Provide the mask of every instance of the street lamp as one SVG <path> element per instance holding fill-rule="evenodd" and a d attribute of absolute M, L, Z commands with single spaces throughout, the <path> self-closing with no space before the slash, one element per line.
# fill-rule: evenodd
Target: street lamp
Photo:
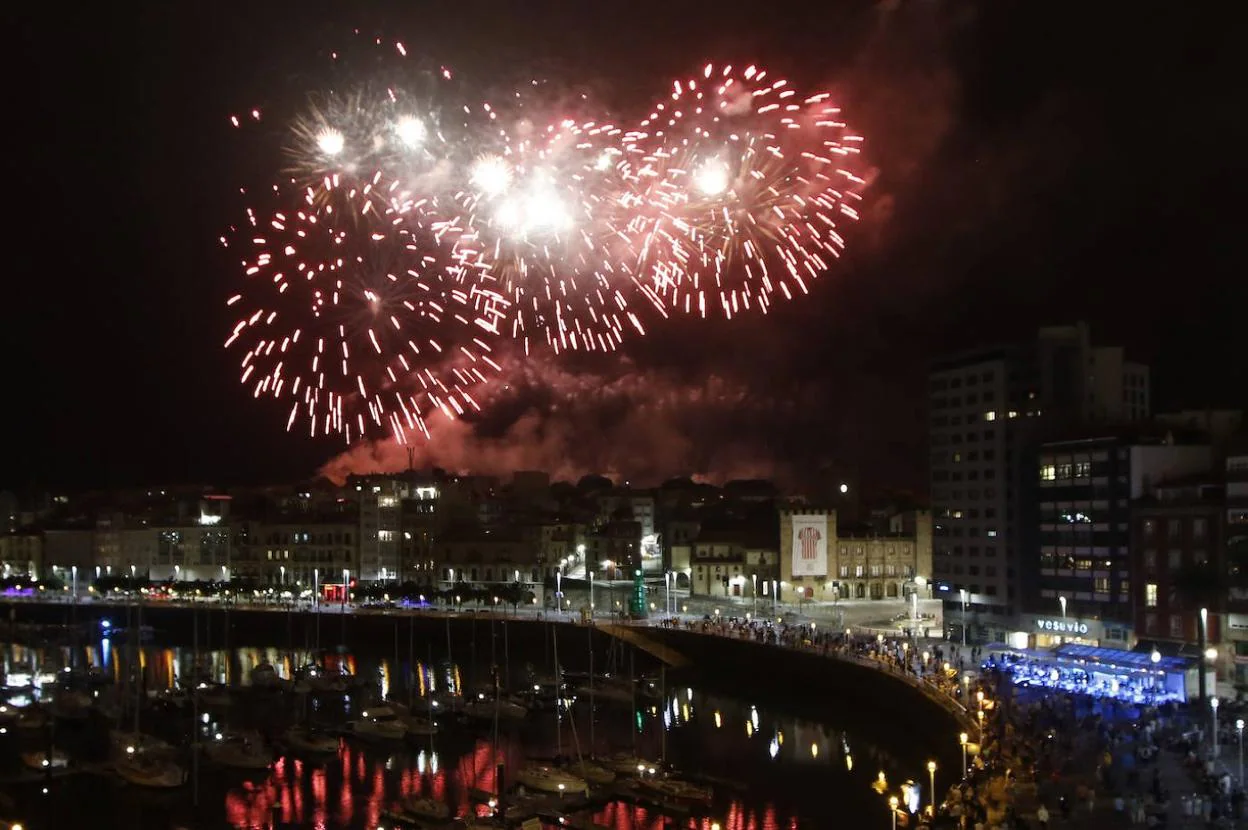
<path fill-rule="evenodd" d="M 284 586 L 285 582 L 285 575 L 286 569 L 284 565 L 280 565 L 279 568 L 279 575 L 280 573 L 279 582 L 279 586 Z"/>
<path fill-rule="evenodd" d="M 345 610 L 347 601 L 347 597 L 349 585 L 349 569 L 344 568 L 342 572 L 343 580 L 343 588 L 341 606 L 341 612 L 345 615 Z M 344 617 L 344 627 L 345 625 L 345 616 Z"/>
<path fill-rule="evenodd" d="M 1064 596 L 1059 596 L 1059 602 L 1061 609 L 1061 614 L 1063 621 L 1066 619 L 1067 613 L 1067 598 Z"/>
<path fill-rule="evenodd" d="M 930 802 L 932 815 L 935 815 L 935 796 L 936 794 L 934 782 L 934 778 L 937 767 L 935 760 L 930 760 L 927 764 L 927 768 L 929 773 L 930 787 Z"/>
<path fill-rule="evenodd" d="M 890 811 L 892 818 L 892 826 L 893 830 L 896 830 L 897 826 L 897 815 L 899 802 L 897 796 L 890 796 L 889 801 Z"/>
<path fill-rule="evenodd" d="M 757 602 L 758 586 L 757 573 L 751 573 L 752 587 L 753 616 L 757 618 Z"/>
<path fill-rule="evenodd" d="M 1219 739 L 1218 730 L 1217 713 L 1219 706 L 1219 700 L 1216 695 L 1210 698 L 1210 704 L 1212 716 L 1213 757 L 1218 757 L 1219 753 Z"/>
<path fill-rule="evenodd" d="M 666 615 L 670 616 L 672 612 L 671 597 L 671 584 L 674 579 L 674 574 L 670 571 L 665 571 L 665 587 L 666 597 L 665 602 L 666 610 Z"/>
<path fill-rule="evenodd" d="M 964 732 L 959 734 L 959 740 L 962 751 L 962 776 L 965 780 L 967 768 L 967 750 L 968 734 Z"/>
<path fill-rule="evenodd" d="M 589 579 L 589 603 L 591 620 L 593 620 L 595 603 L 594 602 L 594 573 L 592 569 L 587 568 Z"/>
<path fill-rule="evenodd" d="M 1236 720 L 1236 727 L 1238 735 L 1239 752 L 1238 765 L 1238 772 L 1241 789 L 1242 788 L 1244 769 L 1244 757 L 1243 752 L 1244 750 L 1243 737 L 1245 722 L 1243 718 Z"/>
<path fill-rule="evenodd" d="M 967 622 L 966 618 L 967 604 L 967 590 L 960 587 L 959 592 L 961 600 L 962 610 L 962 646 L 965 648 L 967 644 Z"/>

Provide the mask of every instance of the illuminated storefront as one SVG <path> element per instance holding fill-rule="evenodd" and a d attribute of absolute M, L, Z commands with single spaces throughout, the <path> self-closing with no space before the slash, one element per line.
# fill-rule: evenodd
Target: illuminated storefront
<path fill-rule="evenodd" d="M 1138 703 L 1185 702 L 1198 683 L 1196 662 L 1190 658 L 1159 655 L 1155 652 L 1134 652 L 1067 643 L 1050 651 L 1002 652 L 994 657 L 994 662 L 1011 676 L 1016 685 L 1057 689 L 1072 693 L 1111 698 Z"/>
<path fill-rule="evenodd" d="M 1052 648 L 1067 643 L 1095 646 L 1100 645 L 1105 637 L 1105 628 L 1103 623 L 1099 620 L 1070 617 L 1024 614 L 1020 620 L 1022 626 L 1021 630 L 1013 633 L 1008 644 L 1015 648 L 1034 648 L 1039 649 Z"/>

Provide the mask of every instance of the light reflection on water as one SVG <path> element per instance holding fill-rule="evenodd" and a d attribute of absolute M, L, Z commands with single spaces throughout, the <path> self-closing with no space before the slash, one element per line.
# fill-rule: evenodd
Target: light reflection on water
<path fill-rule="evenodd" d="M 899 761 L 874 743 L 867 728 L 848 731 L 683 686 L 630 712 L 630 707 L 599 704 L 592 725 L 584 698 L 574 704 L 575 719 L 537 711 L 515 728 L 502 730 L 496 745 L 488 730 L 445 724 L 437 737 L 388 746 L 342 742 L 337 757 L 320 764 L 283 756 L 267 775 L 249 780 L 230 779 L 206 768 L 200 781 L 206 804 L 215 803 L 226 823 L 236 828 L 268 828 L 274 823 L 321 828 L 374 828 L 389 824 L 382 814 L 407 796 L 431 796 L 452 805 L 457 816 L 483 811 L 471 798 L 471 791 L 494 791 L 497 765 L 513 771 L 528 756 L 629 753 L 656 759 L 663 749 L 679 768 L 746 784 L 748 788 L 719 787 L 709 816 L 666 820 L 651 809 L 616 801 L 594 811 L 594 821 L 616 830 L 710 829 L 715 821 L 725 830 L 776 830 L 825 826 L 824 817 L 862 810 L 863 793 L 880 770 L 891 780 L 919 776 L 916 758 Z M 464 689 L 459 667 L 416 660 L 413 666 L 387 658 L 271 648 L 202 651 L 197 660 L 191 649 L 146 647 L 138 651 L 143 687 L 149 694 L 198 679 L 247 687 L 254 667 L 268 662 L 284 680 L 319 657 L 327 671 L 366 675 L 373 685 L 345 700 L 322 699 L 305 711 L 316 721 L 338 725 L 380 694 L 417 702 L 429 695 L 458 695 Z M 132 651 L 103 642 L 83 649 L 3 647 L 3 665 L 9 682 L 26 675 L 47 679 L 64 666 L 94 666 L 120 684 L 132 676 Z M 272 705 L 242 703 L 212 712 L 200 727 L 207 736 L 228 728 L 255 729 L 271 737 L 299 716 L 297 695 Z M 887 810 L 857 822 L 858 826 L 887 826 Z M 483 683 L 489 672 L 467 666 L 465 673 Z M 144 727 L 156 728 L 158 717 L 148 717 Z M 162 735 L 185 736 L 169 727 Z M 512 667 L 517 684 L 524 672 Z"/>

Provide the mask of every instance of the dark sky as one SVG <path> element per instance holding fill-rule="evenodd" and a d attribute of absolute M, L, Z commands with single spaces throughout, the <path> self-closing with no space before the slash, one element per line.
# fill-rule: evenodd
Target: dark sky
<path fill-rule="evenodd" d="M 765 319 L 696 326 L 684 320 L 659 329 L 611 361 L 515 363 L 510 386 L 476 424 L 447 425 L 421 458 L 454 466 L 596 468 L 648 478 L 684 472 L 854 475 L 872 486 L 921 487 L 926 478 L 922 405 L 924 363 L 942 350 L 1027 337 L 1041 324 L 1087 319 L 1100 342 L 1121 343 L 1152 364 L 1159 407 L 1248 406 L 1245 270 L 1242 265 L 1245 117 L 1235 57 L 1243 41 L 1228 23 L 1190 3 L 1091 4 L 1018 2 L 756 3 L 409 2 L 391 4 L 299 2 L 106 4 L 85 13 L 35 3 L 16 26 L 8 164 L 11 248 L 1 309 L 6 374 L 0 487 L 84 487 L 156 481 L 257 481 L 310 475 L 344 448 L 283 433 L 283 412 L 256 404 L 238 385 L 233 358 L 220 349 L 229 321 L 223 303 L 240 277 L 215 240 L 236 214 L 235 188 L 263 183 L 267 159 L 229 131 L 226 116 L 257 103 L 284 105 L 322 65 L 320 55 L 358 27 L 405 40 L 409 48 L 483 78 L 563 72 L 625 108 L 710 59 L 755 60 L 837 93 L 878 171 L 846 258 L 806 301 Z M 357 468 L 371 456 L 395 463 L 384 449 L 353 454 Z"/>

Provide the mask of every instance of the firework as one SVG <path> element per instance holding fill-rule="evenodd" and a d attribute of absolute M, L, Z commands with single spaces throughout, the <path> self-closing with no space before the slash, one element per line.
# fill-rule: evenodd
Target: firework
<path fill-rule="evenodd" d="M 263 219 L 250 208 L 247 223 L 233 236 L 234 247 L 240 248 L 246 285 L 227 302 L 240 313 L 225 346 L 243 352 L 240 362 L 241 381 L 257 397 L 271 397 L 286 403 L 288 431 L 302 419 L 311 435 L 340 434 L 347 440 L 390 433 L 403 442 L 412 431 L 427 434 L 426 416 L 434 410 L 453 418 L 477 407 L 473 392 L 499 369 L 491 353 L 507 303 L 454 263 L 438 240 L 400 213 L 390 214 L 366 231 L 307 196 L 291 210 L 277 210 Z"/>
<path fill-rule="evenodd" d="M 464 258 L 498 282 L 498 290 L 512 302 L 511 334 L 529 351 L 533 342 L 543 343 L 558 353 L 571 350 L 610 351 L 618 347 L 628 331 L 645 334 L 644 324 L 628 301 L 637 289 L 631 258 L 616 255 L 621 239 L 609 219 L 620 192 L 611 161 L 621 153 L 615 146 L 624 131 L 608 123 L 566 120 L 542 128 L 524 116 L 500 117 L 497 108 L 482 107 L 496 128 L 494 146 L 470 162 L 466 186 L 456 194 L 466 229 L 459 242 Z"/>
<path fill-rule="evenodd" d="M 474 391 L 499 369 L 493 353 L 500 332 L 532 350 L 611 352 L 631 334 L 645 334 L 644 314 L 671 312 L 732 317 L 806 294 L 844 248 L 843 226 L 857 218 L 861 137 L 851 133 L 827 92 L 805 96 L 759 69 L 707 66 L 695 77 L 678 81 L 635 127 L 626 128 L 594 111 L 584 96 L 551 96 L 538 81 L 493 97 L 463 88 L 448 69 L 417 66 L 401 44 L 372 39 L 368 72 L 353 67 L 309 97 L 282 134 L 282 181 L 272 188 L 276 208 L 248 210 L 248 224 L 226 240 L 241 250 L 247 284 L 230 302 L 242 311 L 226 345 L 243 351 L 240 374 L 254 395 L 279 398 L 288 404 L 288 430 L 303 419 L 313 435 L 334 433 L 353 438 L 427 431 L 425 416 L 436 410 L 453 417 L 477 408 Z M 232 122 L 260 121 L 259 109 Z"/>
<path fill-rule="evenodd" d="M 788 299 L 809 293 L 810 282 L 825 272 L 844 247 L 843 226 L 858 217 L 856 206 L 864 180 L 855 173 L 863 138 L 850 132 L 828 93 L 804 95 L 752 65 L 741 69 L 708 65 L 696 78 L 674 81 L 672 92 L 624 139 L 628 157 L 635 170 L 632 202 L 637 212 L 641 280 L 668 308 L 704 316 L 716 311 L 729 318 L 752 309 L 765 313 L 778 296 Z"/>

